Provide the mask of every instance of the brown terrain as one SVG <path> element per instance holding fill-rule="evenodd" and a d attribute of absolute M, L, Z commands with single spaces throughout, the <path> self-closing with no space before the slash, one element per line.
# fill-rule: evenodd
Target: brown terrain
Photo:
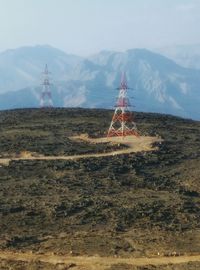
<path fill-rule="evenodd" d="M 74 269 L 145 270 L 160 269 L 189 270 L 200 269 L 200 190 L 199 186 L 200 164 L 200 123 L 167 115 L 135 113 L 141 137 L 106 138 L 106 131 L 112 112 L 104 110 L 66 109 L 38 110 L 32 109 L 0 112 L 0 269 L 6 270 L 23 269 Z"/>

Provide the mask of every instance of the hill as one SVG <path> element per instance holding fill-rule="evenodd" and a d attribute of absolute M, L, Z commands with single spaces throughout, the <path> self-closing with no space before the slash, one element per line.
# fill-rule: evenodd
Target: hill
<path fill-rule="evenodd" d="M 134 153 L 107 157 L 89 158 L 78 160 L 56 160 L 52 161 L 32 160 L 23 160 L 13 161 L 7 166 L 0 165 L 0 247 L 4 250 L 42 253 L 53 252 L 57 254 L 87 256 L 95 255 L 102 256 L 131 257 L 160 256 L 169 255 L 173 253 L 184 255 L 199 254 L 200 230 L 200 191 L 199 187 L 200 143 L 199 137 L 200 123 L 167 115 L 144 113 L 136 113 L 138 128 L 142 134 L 154 135 L 159 134 L 164 140 L 157 151 Z M 94 145 L 73 141 L 69 137 L 85 133 L 98 137 L 103 135 L 111 118 L 112 112 L 107 110 L 96 110 L 75 109 L 63 109 L 41 110 L 33 109 L 6 111 L 0 112 L 0 148 L 1 156 L 11 156 L 22 151 L 38 152 L 47 155 L 63 155 L 94 152 L 110 151 L 112 147 L 106 144 Z M 136 269 L 129 266 L 119 265 L 111 269 Z M 3 259 L 2 264 L 12 267 L 17 267 L 15 262 L 6 263 Z M 188 269 L 196 269 L 192 263 Z M 150 266 L 145 269 L 157 269 Z"/>
<path fill-rule="evenodd" d="M 37 46 L 35 47 L 28 47 L 6 52 L 0 55 L 0 61 L 1 77 L 0 88 L 2 93 L 0 96 L 0 109 L 9 109 L 39 106 L 39 99 L 41 91 L 40 85 L 41 73 L 45 63 L 49 63 L 49 68 L 52 73 L 52 86 L 53 100 L 55 107 L 74 107 L 105 108 L 110 108 L 114 106 L 116 91 L 112 91 L 119 86 L 122 71 L 126 71 L 129 85 L 132 89 L 129 90 L 130 97 L 133 97 L 132 102 L 138 111 L 166 113 L 199 120 L 200 116 L 199 103 L 200 103 L 199 88 L 200 82 L 199 71 L 195 69 L 183 68 L 171 60 L 163 56 L 144 49 L 135 49 L 124 52 L 103 51 L 96 55 L 92 56 L 87 59 L 83 59 L 77 56 L 68 55 L 63 52 L 48 46 Z M 8 90 L 20 90 L 15 92 L 8 92 Z"/>
<path fill-rule="evenodd" d="M 0 53 L 0 71 L 1 75 L 0 80 L 0 93 L 6 93 L 10 91 L 14 91 L 19 90 L 23 88 L 30 87 L 35 87 L 41 84 L 41 80 L 42 78 L 41 74 L 44 69 L 46 63 L 47 63 L 52 73 L 54 80 L 63 80 L 74 66 L 81 60 L 81 57 L 73 55 L 67 54 L 60 50 L 47 45 L 42 46 L 38 45 L 33 47 L 21 47 L 16 49 L 8 50 L 4 52 Z M 26 106 L 26 103 L 23 105 Z"/>
<path fill-rule="evenodd" d="M 155 50 L 155 51 L 160 53 L 173 60 L 178 64 L 187 68 L 200 69 L 200 44 L 197 44 L 193 45 L 187 45 L 171 46 L 162 48 Z"/>

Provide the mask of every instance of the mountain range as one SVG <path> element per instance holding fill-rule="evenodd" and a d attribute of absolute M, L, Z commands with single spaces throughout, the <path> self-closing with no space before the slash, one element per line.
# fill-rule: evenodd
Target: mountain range
<path fill-rule="evenodd" d="M 174 61 L 159 53 L 150 51 L 145 49 L 134 49 L 123 52 L 104 51 L 86 58 L 68 54 L 50 46 L 23 47 L 18 49 L 6 51 L 0 54 L 0 109 L 7 109 L 27 107 L 38 107 L 41 91 L 41 82 L 42 78 L 41 73 L 47 63 L 51 74 L 51 87 L 54 106 L 63 107 L 84 107 L 113 108 L 118 91 L 114 90 L 119 86 L 121 74 L 124 70 L 126 72 L 128 83 L 130 87 L 129 92 L 131 103 L 135 106 L 134 110 L 140 111 L 166 113 L 199 120 L 200 116 L 199 106 L 200 102 L 199 88 L 200 84 L 200 71 L 196 68 L 187 68 L 180 65 Z"/>

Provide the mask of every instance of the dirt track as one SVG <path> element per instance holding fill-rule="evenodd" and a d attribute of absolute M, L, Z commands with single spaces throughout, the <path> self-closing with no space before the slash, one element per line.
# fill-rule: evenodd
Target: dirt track
<path fill-rule="evenodd" d="M 7 251 L 0 251 L 0 259 L 29 262 L 36 261 L 40 261 L 45 263 L 49 263 L 54 265 L 60 263 L 68 265 L 74 263 L 78 268 L 83 269 L 93 270 L 91 269 L 101 270 L 106 269 L 116 264 L 128 264 L 133 266 L 137 266 L 154 265 L 154 266 L 170 264 L 176 264 L 192 262 L 200 262 L 200 255 L 183 256 L 173 257 L 153 257 L 149 258 L 145 257 L 141 258 L 125 258 L 103 257 L 93 256 L 89 257 L 83 256 L 69 256 L 49 254 L 44 254 L 22 253 L 18 253 Z"/>
<path fill-rule="evenodd" d="M 4 165 L 8 165 L 12 160 L 74 160 L 94 157 L 94 158 L 118 155 L 125 154 L 129 154 L 135 152 L 148 151 L 155 150 L 157 149 L 151 145 L 155 142 L 159 142 L 163 141 L 160 138 L 156 137 L 144 136 L 138 137 L 132 136 L 128 136 L 124 138 L 119 137 L 105 138 L 92 139 L 87 137 L 86 135 L 82 135 L 80 136 L 72 137 L 69 139 L 73 140 L 86 141 L 93 144 L 104 143 L 119 144 L 123 144 L 129 147 L 124 149 L 123 149 L 105 153 L 97 153 L 87 154 L 68 156 L 34 156 L 30 153 L 26 155 L 23 155 L 19 157 L 5 158 L 1 158 L 0 160 L 0 164 Z"/>

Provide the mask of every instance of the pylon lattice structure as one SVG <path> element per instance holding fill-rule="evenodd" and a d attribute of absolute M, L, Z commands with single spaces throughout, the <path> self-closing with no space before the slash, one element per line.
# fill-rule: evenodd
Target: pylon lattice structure
<path fill-rule="evenodd" d="M 116 107 L 110 126 L 107 135 L 109 137 L 119 136 L 123 137 L 132 135 L 136 136 L 140 136 L 137 129 L 136 124 L 134 121 L 134 117 L 133 113 L 130 109 L 131 105 L 129 99 L 127 95 L 127 90 L 129 89 L 127 85 L 126 75 L 124 72 L 122 75 L 118 98 L 117 97 Z"/>
<path fill-rule="evenodd" d="M 53 103 L 52 98 L 50 87 L 49 75 L 50 73 L 49 74 L 47 63 L 45 66 L 45 69 L 43 73 L 42 91 L 41 94 L 40 103 L 40 107 L 43 108 L 49 108 L 53 107 Z"/>

